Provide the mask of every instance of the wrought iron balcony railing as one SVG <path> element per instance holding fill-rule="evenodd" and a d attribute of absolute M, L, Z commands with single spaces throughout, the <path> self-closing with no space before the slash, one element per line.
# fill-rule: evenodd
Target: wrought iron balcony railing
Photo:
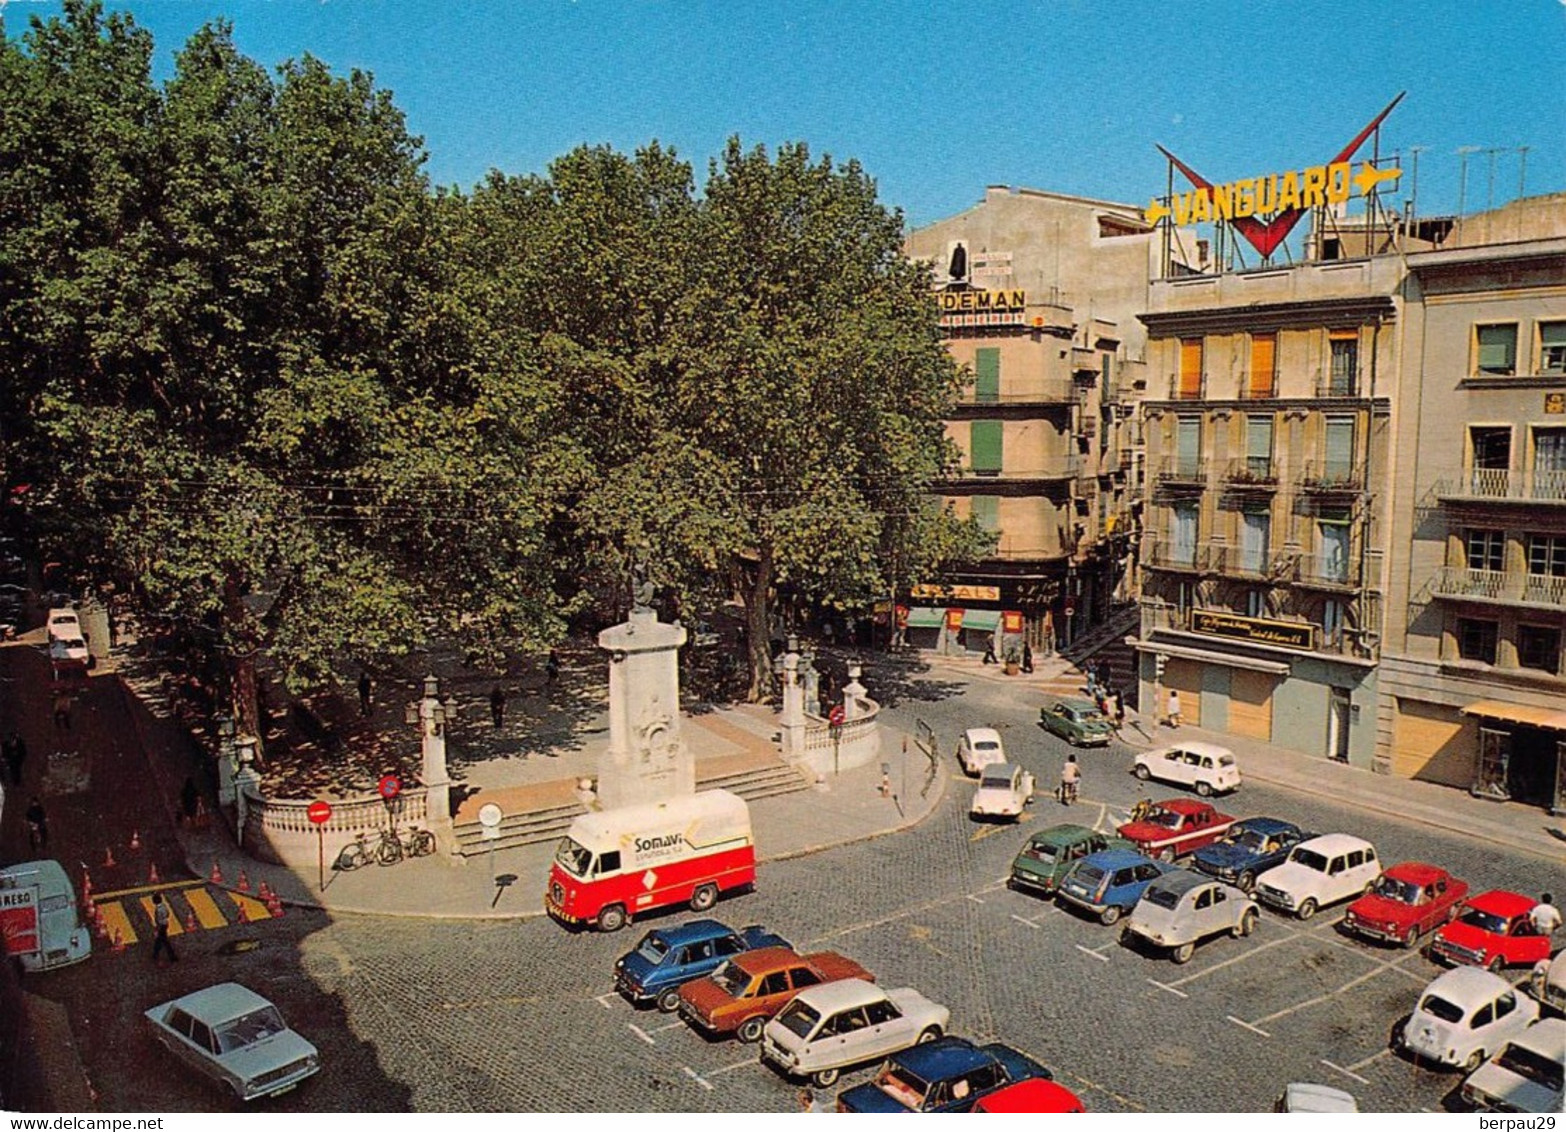
<path fill-rule="evenodd" d="M 1543 606 L 1557 608 L 1566 607 L 1566 576 L 1472 569 L 1464 567 L 1448 566 L 1442 568 L 1431 581 L 1430 591 L 1434 596 L 1513 605 Z"/>
<path fill-rule="evenodd" d="M 1223 480 L 1227 488 L 1241 490 L 1273 490 L 1278 486 L 1278 470 L 1276 460 L 1270 456 L 1248 456 L 1230 459 L 1223 474 Z"/>
<path fill-rule="evenodd" d="M 1503 502 L 1548 503 L 1566 503 L 1566 470 L 1518 471 L 1507 469 L 1471 468 L 1455 479 L 1441 481 L 1435 486 L 1438 499 L 1468 499 Z"/>
<path fill-rule="evenodd" d="M 1363 465 L 1344 461 L 1308 461 L 1304 466 L 1300 479 L 1300 486 L 1303 491 L 1318 494 L 1356 494 L 1364 490 L 1365 480 Z"/>

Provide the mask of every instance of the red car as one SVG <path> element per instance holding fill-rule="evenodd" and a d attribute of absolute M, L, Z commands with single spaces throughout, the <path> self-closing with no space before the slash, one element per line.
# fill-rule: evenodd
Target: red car
<path fill-rule="evenodd" d="M 1420 937 L 1455 919 L 1462 902 L 1469 892 L 1469 886 L 1438 867 L 1418 862 L 1404 862 L 1387 869 L 1378 877 L 1369 891 L 1349 905 L 1341 923 L 1346 930 L 1365 937 L 1412 948 Z"/>
<path fill-rule="evenodd" d="M 1504 966 L 1532 964 L 1549 956 L 1551 937 L 1537 932 L 1530 921 L 1530 913 L 1537 902 L 1533 898 L 1503 890 L 1490 890 L 1468 900 L 1457 919 L 1440 930 L 1429 948 L 1430 956 L 1455 965 L 1483 966 L 1497 972 Z"/>
<path fill-rule="evenodd" d="M 1170 860 L 1187 855 L 1220 839 L 1236 819 L 1216 811 L 1210 803 L 1179 798 L 1154 803 L 1143 818 L 1120 826 L 1117 832 L 1120 837 L 1132 842 L 1137 850 L 1154 859 Z"/>
<path fill-rule="evenodd" d="M 1035 1078 L 1014 1083 L 984 1096 L 975 1104 L 973 1111 L 979 1113 L 1027 1113 L 1032 1114 L 1081 1113 L 1086 1111 L 1082 1101 L 1069 1090 L 1053 1080 Z"/>

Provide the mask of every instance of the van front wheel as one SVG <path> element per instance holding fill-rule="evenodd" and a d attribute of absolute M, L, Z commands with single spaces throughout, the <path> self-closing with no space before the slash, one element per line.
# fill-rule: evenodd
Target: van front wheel
<path fill-rule="evenodd" d="M 693 911 L 704 912 L 711 909 L 717 901 L 718 893 L 715 885 L 707 884 L 696 888 L 690 899 L 690 906 Z"/>
<path fill-rule="evenodd" d="M 605 932 L 615 932 L 624 927 L 627 921 L 627 917 L 623 906 L 614 903 L 601 909 L 596 920 L 598 928 Z"/>

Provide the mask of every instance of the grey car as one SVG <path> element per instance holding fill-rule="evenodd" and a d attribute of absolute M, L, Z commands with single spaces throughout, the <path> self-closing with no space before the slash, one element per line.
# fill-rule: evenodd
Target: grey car
<path fill-rule="evenodd" d="M 160 1042 L 189 1066 L 227 1086 L 240 1100 L 249 1101 L 290 1089 L 319 1070 L 319 1054 L 315 1046 L 287 1026 L 277 1008 L 268 1000 L 236 982 L 213 985 L 162 1004 L 144 1012 Z"/>

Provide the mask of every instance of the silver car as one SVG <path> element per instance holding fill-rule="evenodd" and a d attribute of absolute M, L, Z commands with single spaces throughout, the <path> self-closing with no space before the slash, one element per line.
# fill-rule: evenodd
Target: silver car
<path fill-rule="evenodd" d="M 164 1003 L 144 1012 L 159 1040 L 181 1060 L 230 1088 L 239 1099 L 248 1101 L 288 1090 L 319 1070 L 319 1054 L 315 1046 L 287 1026 L 274 1004 L 238 983 L 217 984 Z"/>
<path fill-rule="evenodd" d="M 949 1025 L 950 1012 L 911 988 L 884 989 L 862 979 L 844 979 L 808 988 L 794 997 L 765 1028 L 759 1056 L 792 1076 L 809 1077 L 821 1089 L 835 1084 L 843 1068 L 879 1059 L 903 1049 L 941 1037 Z"/>
<path fill-rule="evenodd" d="M 1251 935 L 1259 915 L 1257 904 L 1240 889 L 1203 875 L 1184 870 L 1174 870 L 1161 876 L 1148 885 L 1134 908 L 1124 929 L 1124 934 L 1139 937 L 1160 948 L 1168 949 L 1177 964 L 1187 963 L 1193 956 L 1196 944 L 1207 937 L 1226 932 L 1237 938 Z"/>

